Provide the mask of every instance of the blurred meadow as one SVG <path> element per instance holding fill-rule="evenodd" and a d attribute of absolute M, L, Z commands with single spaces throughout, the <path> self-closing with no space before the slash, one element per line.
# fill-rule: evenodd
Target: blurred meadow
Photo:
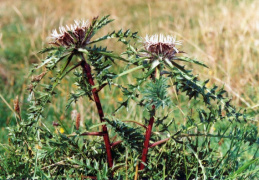
<path fill-rule="evenodd" d="M 101 16 L 109 14 L 116 20 L 103 31 L 110 32 L 114 29 L 130 29 L 138 32 L 140 36 L 159 33 L 175 35 L 178 40 L 182 40 L 183 45 L 180 49 L 188 56 L 202 61 L 209 66 L 209 69 L 193 67 L 195 74 L 199 74 L 200 78 L 205 80 L 211 78 L 209 85 L 216 84 L 220 86 L 224 85 L 229 97 L 233 97 L 233 104 L 246 109 L 249 115 L 254 116 L 258 123 L 259 112 L 259 0 L 191 0 L 151 0 L 147 1 L 141 0 L 79 0 L 75 1 L 65 0 L 32 0 L 1 0 L 0 5 L 0 93 L 1 97 L 0 104 L 0 142 L 7 142 L 6 126 L 15 124 L 15 118 L 14 114 L 3 100 L 13 107 L 13 101 L 18 94 L 23 117 L 26 117 L 26 110 L 28 106 L 28 94 L 27 87 L 31 79 L 28 75 L 33 63 L 38 63 L 45 57 L 37 52 L 48 45 L 48 37 L 53 29 L 58 29 L 60 25 L 72 24 L 74 19 L 90 19 L 97 15 Z M 77 109 L 85 121 L 92 119 L 97 121 L 94 104 L 90 104 L 88 100 L 82 99 L 67 112 L 65 112 L 65 106 L 68 96 L 61 95 L 68 93 L 73 87 L 70 79 L 65 79 L 63 84 L 58 89 L 61 97 L 54 99 L 46 109 L 46 121 L 50 123 L 54 121 L 63 121 L 67 122 L 71 120 L 69 112 L 73 109 Z M 123 100 L 121 95 L 112 89 L 112 92 L 108 88 L 99 93 L 106 105 L 105 111 L 110 112 Z M 108 49 L 117 49 L 119 53 L 121 47 L 113 47 L 113 43 L 107 42 Z M 130 77 L 126 77 L 127 81 L 131 81 Z M 180 106 L 189 102 L 181 102 Z"/>

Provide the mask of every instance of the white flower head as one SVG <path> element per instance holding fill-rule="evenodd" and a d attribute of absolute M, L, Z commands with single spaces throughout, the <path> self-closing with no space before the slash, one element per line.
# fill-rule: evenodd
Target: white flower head
<path fill-rule="evenodd" d="M 154 35 L 150 35 L 152 36 L 146 35 L 146 36 L 142 41 L 144 44 L 144 48 L 149 52 L 152 54 L 154 54 L 160 56 L 160 55 L 170 57 L 177 53 L 179 53 L 179 51 L 176 47 L 176 45 L 181 45 L 181 41 L 176 41 L 176 38 L 172 36 L 168 35 L 166 36 L 162 34 L 156 34 Z"/>
<path fill-rule="evenodd" d="M 52 31 L 52 33 L 50 37 L 52 40 L 52 42 L 50 43 L 60 46 L 67 46 L 76 45 L 79 41 L 79 45 L 86 45 L 87 43 L 85 37 L 86 34 L 89 27 L 89 25 L 88 20 L 84 21 L 85 20 L 74 20 L 74 24 L 69 25 L 71 26 L 66 25 L 64 28 L 64 26 L 60 26 L 59 29 L 59 33 L 56 29 Z"/>

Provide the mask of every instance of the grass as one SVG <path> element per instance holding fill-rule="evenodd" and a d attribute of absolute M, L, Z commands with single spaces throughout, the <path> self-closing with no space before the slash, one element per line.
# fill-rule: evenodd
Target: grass
<path fill-rule="evenodd" d="M 36 0 L 32 1 L 2 0 L 0 7 L 0 47 L 0 92 L 7 102 L 12 106 L 14 98 L 19 95 L 24 116 L 28 104 L 27 100 L 28 94 L 26 87 L 29 82 L 28 72 L 33 63 L 38 63 L 43 56 L 36 53 L 48 44 L 47 38 L 53 29 L 59 28 L 57 26 L 73 23 L 73 19 L 88 19 L 98 15 L 102 16 L 108 14 L 115 19 L 110 29 L 130 28 L 133 32 L 138 30 L 140 36 L 157 33 L 172 34 L 183 41 L 182 51 L 187 52 L 188 56 L 194 57 L 205 62 L 211 68 L 198 70 L 194 68 L 194 72 L 198 74 L 204 79 L 212 78 L 211 84 L 224 85 L 229 94 L 233 99 L 233 104 L 246 108 L 249 114 L 255 116 L 258 127 L 259 109 L 259 63 L 258 59 L 259 51 L 259 12 L 259 4 L 258 0 L 225 1 L 221 0 L 203 1 L 195 0 L 191 2 L 187 0 L 177 1 L 158 1 L 154 0 L 144 1 L 136 0 L 128 1 L 124 0 L 90 1 L 70 1 L 66 0 L 44 1 Z M 46 110 L 46 121 L 50 123 L 54 121 L 62 121 L 67 122 L 71 121 L 70 114 L 65 112 L 65 104 L 68 98 L 66 95 L 61 98 L 55 99 Z M 5 126 L 15 124 L 14 114 L 0 99 L 0 129 L 1 143 L 7 143 Z M 78 103 L 68 111 L 77 108 L 87 125 L 96 124 L 97 119 L 95 107 L 91 105 L 84 99 L 80 99 Z M 105 89 L 100 95 L 106 105 L 105 112 L 112 112 L 121 100 L 120 95 L 114 90 Z M 69 79 L 64 79 L 64 85 L 58 89 L 62 96 L 73 88 Z M 177 108 L 184 109 L 188 105 L 183 99 Z M 143 113 L 137 113 L 134 119 L 139 120 L 143 119 Z M 107 45 L 112 49 L 115 49 L 107 41 Z M 125 77 L 129 82 L 131 77 Z M 180 112 L 177 117 L 181 117 Z"/>

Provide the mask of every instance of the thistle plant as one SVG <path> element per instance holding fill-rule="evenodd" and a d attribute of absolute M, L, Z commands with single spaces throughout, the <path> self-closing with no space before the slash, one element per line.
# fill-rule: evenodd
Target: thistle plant
<path fill-rule="evenodd" d="M 113 168 L 113 161 L 111 149 L 111 145 L 107 128 L 105 123 L 103 108 L 98 93 L 102 88 L 111 83 L 113 78 L 127 74 L 127 72 L 122 74 L 116 74 L 109 71 L 111 67 L 116 59 L 125 60 L 111 51 L 108 51 L 106 47 L 96 46 L 95 43 L 112 38 L 116 38 L 125 44 L 127 44 L 126 38 L 135 38 L 136 33 L 130 33 L 129 30 L 125 32 L 119 31 L 110 33 L 102 37 L 92 40 L 97 31 L 112 21 L 106 16 L 99 20 L 98 17 L 93 18 L 91 22 L 85 21 L 75 21 L 74 25 L 59 28 L 59 33 L 56 29 L 52 31 L 50 44 L 55 45 L 51 47 L 43 49 L 40 53 L 48 53 L 47 58 L 43 60 L 41 64 L 35 66 L 32 72 L 45 66 L 45 71 L 39 75 L 33 77 L 30 85 L 29 86 L 31 105 L 29 109 L 28 119 L 25 124 L 26 127 L 36 123 L 39 128 L 42 124 L 51 135 L 50 131 L 45 124 L 43 114 L 45 105 L 51 101 L 51 97 L 56 94 L 55 90 L 58 85 L 62 83 L 62 79 L 69 75 L 73 71 L 77 79 L 75 84 L 78 86 L 77 92 L 71 94 L 66 107 L 68 109 L 72 102 L 76 102 L 81 96 L 88 96 L 90 101 L 91 100 L 95 102 L 100 120 L 102 123 L 102 132 L 82 132 L 76 131 L 76 135 L 67 136 L 70 137 L 91 135 L 96 136 L 103 136 L 107 157 L 108 167 Z M 50 84 L 40 84 L 41 80 L 51 72 L 56 72 L 54 76 L 50 78 Z M 37 132 L 38 138 L 35 140 L 42 145 L 40 138 L 41 133 L 38 129 Z M 53 126 L 59 126 L 59 123 L 53 122 Z M 43 91 L 37 88 L 39 86 L 43 87 Z M 61 69 L 56 70 L 60 65 L 61 63 Z M 96 87 L 94 81 L 96 81 L 98 85 Z M 78 129 L 78 120 L 77 122 L 76 129 Z M 92 72 L 92 68 L 94 68 L 94 73 Z"/>
<path fill-rule="evenodd" d="M 76 102 L 79 97 L 86 95 L 95 102 L 99 117 L 101 122 L 105 122 L 104 118 L 104 114 L 101 102 L 99 97 L 98 92 L 112 80 L 117 75 L 113 73 L 108 70 L 112 65 L 115 59 L 124 59 L 108 51 L 105 48 L 93 46 L 92 45 L 100 41 L 110 38 L 118 38 L 120 42 L 125 38 L 131 37 L 134 38 L 135 34 L 132 34 L 128 31 L 123 34 L 121 30 L 117 33 L 114 32 L 112 33 L 92 41 L 91 39 L 99 29 L 112 21 L 108 19 L 108 15 L 98 21 L 98 17 L 95 18 L 94 17 L 90 25 L 87 21 L 75 21 L 74 25 L 59 28 L 60 34 L 55 29 L 51 35 L 53 40 L 52 44 L 56 45 L 58 48 L 45 49 L 41 52 L 49 52 L 50 56 L 42 63 L 44 64 L 48 63 L 54 58 L 57 60 L 52 64 L 51 69 L 55 67 L 58 62 L 66 58 L 68 59 L 60 72 L 60 77 L 53 79 L 56 83 L 62 79 L 66 74 L 78 67 L 82 67 L 82 72 L 76 72 L 75 74 L 78 78 L 77 86 L 80 88 L 75 94 L 71 94 L 67 108 L 74 101 Z M 113 160 L 111 150 L 111 145 L 106 125 L 104 123 L 102 126 L 102 132 L 88 133 L 83 133 L 79 135 L 92 135 L 103 136 L 107 155 L 107 159 L 109 167 L 112 168 L 113 164 Z M 75 65 L 69 68 L 68 67 L 72 60 L 74 56 L 80 59 Z M 93 65 L 95 72 L 95 80 L 102 86 L 94 87 L 94 78 L 92 74 L 92 67 Z M 87 60 L 85 59 L 85 55 L 87 56 Z M 57 59 L 55 56 L 57 54 L 58 54 Z M 60 48 L 62 49 L 60 53 Z M 126 44 L 126 40 L 124 43 Z"/>
<path fill-rule="evenodd" d="M 18 119 L 17 126 L 9 128 L 9 145 L 5 146 L 7 158 L 0 156 L 0 177 L 9 179 L 14 178 L 40 178 L 123 179 L 143 178 L 156 179 L 213 179 L 258 178 L 258 132 L 252 118 L 247 116 L 244 111 L 233 106 L 224 89 L 216 86 L 208 86 L 209 80 L 201 81 L 198 76 L 192 73 L 190 64 L 208 68 L 204 63 L 188 57 L 180 48 L 182 43 L 170 35 L 154 35 L 141 38 L 134 32 L 120 30 L 111 32 L 99 38 L 95 38 L 97 32 L 112 21 L 106 16 L 102 18 L 95 17 L 90 21 L 75 21 L 75 24 L 52 31 L 50 46 L 39 52 L 48 54 L 40 64 L 34 65 L 32 72 L 39 74 L 32 76 L 31 84 L 28 86 L 30 105 L 26 119 L 20 116 L 21 109 L 17 107 L 18 99 L 13 102 Z M 72 117 L 74 123 L 70 131 L 65 128 L 62 121 L 47 123 L 46 107 L 52 100 L 54 96 L 60 97 L 57 87 L 62 84 L 64 78 L 70 79 L 76 85 L 76 90 L 70 93 L 64 110 L 68 112 L 72 104 L 79 103 L 79 97 L 95 104 L 100 122 L 89 127 L 80 127 L 80 122 L 86 122 L 79 113 L 73 110 Z M 116 105 L 112 111 L 104 111 L 105 105 L 99 95 L 99 91 L 116 89 L 123 94 L 123 101 Z M 107 47 L 101 46 L 104 40 L 114 38 L 126 48 L 120 54 L 116 54 Z M 101 132 L 93 132 L 89 130 L 96 127 L 101 127 Z M 122 78 L 126 75 L 134 80 L 130 82 Z M 244 157 L 249 151 L 250 159 Z M 123 68 L 118 69 L 118 65 Z"/>
<path fill-rule="evenodd" d="M 154 121 L 155 112 L 155 108 L 160 106 L 164 106 L 169 105 L 170 101 L 166 95 L 166 91 L 164 91 L 167 87 L 163 85 L 165 84 L 164 79 L 160 78 L 160 73 L 163 67 L 160 65 L 159 61 L 163 61 L 166 63 L 170 63 L 170 59 L 171 61 L 179 51 L 176 47 L 176 45 L 181 45 L 181 43 L 171 36 L 163 36 L 161 33 L 158 38 L 158 35 L 149 36 L 147 35 L 144 41 L 144 47 L 148 54 L 148 60 L 152 65 L 152 69 L 154 69 L 151 75 L 153 76 L 153 80 L 155 84 L 154 89 L 152 84 L 148 85 L 152 88 L 147 88 L 147 90 L 143 92 L 145 95 L 143 99 L 150 103 L 147 104 L 152 105 L 152 114 L 146 132 L 144 146 L 141 161 L 146 163 L 149 144 L 150 139 L 153 125 Z M 140 165 L 140 170 L 144 169 L 144 164 L 142 163 Z"/>
<path fill-rule="evenodd" d="M 97 48 L 93 49 L 91 54 L 87 50 L 87 46 L 96 42 L 92 41 L 91 43 L 91 38 L 93 37 L 97 30 L 111 21 L 105 17 L 98 22 L 95 17 L 89 25 L 87 21 L 75 21 L 74 25 L 59 28 L 60 34 L 55 29 L 51 35 L 53 40 L 52 44 L 56 45 L 58 48 L 62 48 L 64 52 L 58 52 L 56 48 L 52 48 L 50 52 L 48 48 L 47 51 L 51 54 L 45 62 L 51 61 L 53 53 L 60 53 L 57 58 L 52 67 L 56 66 L 57 62 L 63 59 L 68 58 L 60 73 L 62 75 L 63 72 L 66 72 L 67 68 L 68 68 L 68 73 L 78 67 L 82 67 L 82 72 L 76 75 L 80 78 L 79 85 L 81 92 L 80 96 L 84 95 L 93 96 L 98 112 L 99 116 L 101 122 L 104 122 L 104 115 L 101 103 L 98 95 L 98 91 L 96 88 L 92 88 L 94 84 L 93 78 L 90 65 L 86 61 L 82 50 L 87 52 L 88 59 L 94 63 L 98 58 L 104 59 L 104 62 L 95 66 L 101 71 L 105 68 L 111 64 L 108 61 L 109 55 L 103 56 L 96 52 Z M 103 136 L 106 149 L 107 156 L 109 167 L 112 167 L 113 162 L 109 137 L 106 125 L 104 124 L 102 127 L 102 132 L 94 133 L 94 135 L 98 135 Z M 79 57 L 80 61 L 73 66 L 69 68 L 67 67 L 69 66 L 74 56 Z M 112 73 L 107 72 L 103 78 L 106 80 L 114 75 L 110 74 Z M 72 96 L 73 100 L 77 100 L 78 96 Z M 105 52 L 105 49 L 99 48 L 99 50 Z M 62 79 L 59 78 L 52 81 L 58 81 Z M 92 135 L 92 133 L 87 133 L 87 135 Z M 104 63 L 107 65 L 103 66 Z"/>
<path fill-rule="evenodd" d="M 207 68 L 205 64 L 196 60 L 181 55 L 184 51 L 179 51 L 177 46 L 181 45 L 181 41 L 177 41 L 172 36 L 154 35 L 141 40 L 143 48 L 137 52 L 133 50 L 129 55 L 129 59 L 133 59 L 132 63 L 143 69 L 142 76 L 136 78 L 136 84 L 131 84 L 127 87 L 121 88 L 126 99 L 118 109 L 129 106 L 129 100 L 133 100 L 137 104 L 138 108 L 144 108 L 144 112 L 148 112 L 149 116 L 146 121 L 147 125 L 139 124 L 145 128 L 145 135 L 142 152 L 140 159 L 139 169 L 143 171 L 146 165 L 150 169 L 142 172 L 142 177 L 154 177 L 156 174 L 158 178 L 162 177 L 157 172 L 152 174 L 154 166 L 161 170 L 162 167 L 166 167 L 165 171 L 170 173 L 166 173 L 163 177 L 177 178 L 182 178 L 181 172 L 182 166 L 180 162 L 178 149 L 186 149 L 185 153 L 192 153 L 194 157 L 191 162 L 196 160 L 199 168 L 195 167 L 188 176 L 190 178 L 201 177 L 204 179 L 211 177 L 217 178 L 221 177 L 223 172 L 227 176 L 231 174 L 226 172 L 223 167 L 220 171 L 216 170 L 209 171 L 209 166 L 204 165 L 204 161 L 214 161 L 207 156 L 216 150 L 210 147 L 210 143 L 213 138 L 228 139 L 237 146 L 242 146 L 241 143 L 251 142 L 251 144 L 258 143 L 256 127 L 252 125 L 254 120 L 246 116 L 245 112 L 238 110 L 229 102 L 232 100 L 223 95 L 227 92 L 222 88 L 219 89 L 215 84 L 211 89 L 206 85 L 210 80 L 200 81 L 197 76 L 193 75 L 191 70 L 186 69 L 181 63 L 192 63 Z M 169 87 L 174 87 L 178 93 L 185 92 L 188 98 L 184 101 L 190 101 L 191 106 L 187 110 L 184 120 L 176 120 L 171 113 L 175 111 L 174 108 L 179 108 L 177 102 L 173 102 L 169 95 Z M 169 146 L 177 152 L 173 152 L 174 155 L 164 156 L 165 160 L 163 166 L 159 168 L 155 159 L 162 157 L 161 151 L 166 152 L 162 147 L 158 152 L 157 156 L 153 149 L 153 154 L 148 155 L 148 151 L 156 146 L 172 142 L 176 143 L 174 148 Z M 226 120 L 228 125 L 222 129 L 219 129 L 214 135 L 214 126 L 220 126 L 222 122 L 226 123 Z M 197 149 L 201 143 L 208 148 L 206 152 L 200 151 L 197 156 Z M 213 169 L 221 166 L 222 161 L 214 162 Z M 151 132 L 154 122 L 156 127 L 160 129 L 155 132 Z M 198 104 L 202 104 L 197 108 L 195 113 L 192 108 Z M 159 114 L 155 113 L 159 108 L 165 109 Z M 184 160 L 183 166 L 194 166 L 189 164 Z M 226 153 L 225 157 L 232 156 L 231 153 Z M 176 122 L 182 125 L 176 127 Z M 257 150 L 253 157 L 257 157 Z M 118 130 L 118 127 L 113 124 L 114 127 Z M 136 145 L 140 141 L 136 141 Z M 199 171 L 200 175 L 196 175 Z M 185 113 L 180 109 L 184 115 Z M 233 139 L 237 140 L 235 143 Z M 178 172 L 177 167 L 180 168 Z M 176 169 L 170 167 L 175 167 Z"/>

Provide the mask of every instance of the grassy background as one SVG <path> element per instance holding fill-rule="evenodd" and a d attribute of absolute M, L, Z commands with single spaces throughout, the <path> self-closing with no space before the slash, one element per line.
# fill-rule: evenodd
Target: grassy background
<path fill-rule="evenodd" d="M 61 25 L 72 24 L 74 19 L 90 19 L 97 15 L 101 16 L 109 14 L 116 20 L 103 31 L 110 32 L 114 29 L 118 30 L 122 28 L 125 30 L 129 28 L 133 31 L 138 31 L 140 36 L 159 33 L 175 35 L 178 40 L 183 40 L 183 45 L 180 49 L 186 52 L 188 56 L 204 61 L 211 68 L 207 69 L 194 69 L 194 73 L 199 74 L 202 79 L 211 78 L 211 85 L 215 83 L 220 86 L 224 84 L 229 96 L 233 98 L 233 104 L 246 108 L 251 115 L 255 115 L 257 121 L 259 114 L 259 20 L 259 1 L 255 0 L 226 1 L 222 0 L 151 0 L 147 1 L 139 0 L 80 0 L 76 1 L 64 0 L 43 1 L 37 0 L 32 1 L 26 0 L 2 0 L 0 4 L 0 93 L 11 106 L 17 94 L 20 98 L 24 116 L 28 104 L 27 100 L 28 94 L 26 88 L 30 80 L 28 73 L 32 63 L 39 63 L 43 56 L 36 53 L 42 48 L 48 46 L 48 38 L 52 29 L 56 29 Z M 65 94 L 69 92 L 72 86 L 70 79 L 65 79 L 63 85 L 58 88 L 63 98 L 54 99 L 52 104 L 46 109 L 46 121 L 50 122 L 62 120 L 70 121 L 70 114 L 63 111 L 68 98 Z M 15 124 L 14 115 L 2 100 L 0 100 L 0 142 L 6 142 L 7 138 L 5 126 Z M 82 118 L 86 121 L 91 119 L 91 123 L 98 120 L 95 116 L 95 108 L 87 101 L 80 99 L 76 106 L 72 107 L 80 112 Z M 103 90 L 100 95 L 107 104 L 105 111 L 110 112 L 118 102 L 123 101 L 116 91 Z M 107 42 L 109 49 L 119 49 L 122 47 L 114 47 Z M 137 118 L 142 119 L 141 112 Z"/>

